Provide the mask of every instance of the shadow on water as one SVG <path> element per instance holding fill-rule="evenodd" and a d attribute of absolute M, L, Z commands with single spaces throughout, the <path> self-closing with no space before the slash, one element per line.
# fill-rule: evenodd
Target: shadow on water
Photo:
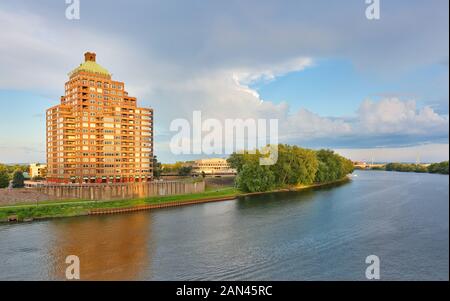
<path fill-rule="evenodd" d="M 237 208 L 254 208 L 262 206 L 266 206 L 275 203 L 279 206 L 284 203 L 289 206 L 296 202 L 304 202 L 313 201 L 316 196 L 317 192 L 321 191 L 322 192 L 334 190 L 339 187 L 345 186 L 351 183 L 351 180 L 347 180 L 328 184 L 321 186 L 312 187 L 301 189 L 302 190 L 283 191 L 252 195 L 248 196 L 241 196 L 237 198 L 238 202 L 237 204 Z"/>

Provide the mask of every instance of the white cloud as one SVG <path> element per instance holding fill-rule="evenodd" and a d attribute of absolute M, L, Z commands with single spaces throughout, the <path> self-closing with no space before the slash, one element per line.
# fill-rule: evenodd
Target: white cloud
<path fill-rule="evenodd" d="M 291 59 L 287 61 L 276 64 L 259 66 L 249 70 L 238 70 L 234 71 L 233 77 L 240 85 L 244 85 L 246 86 L 257 81 L 269 81 L 273 80 L 277 77 L 284 75 L 288 73 L 296 71 L 300 71 L 304 69 L 313 65 L 313 61 L 312 58 L 302 57 L 296 57 L 298 58 Z"/>
<path fill-rule="evenodd" d="M 386 134 L 391 133 L 414 134 L 425 134 L 430 131 L 442 131 L 448 128 L 449 121 L 448 116 L 439 115 L 430 107 L 426 106 L 422 108 L 417 108 L 416 102 L 412 100 L 406 101 L 402 101 L 397 98 L 385 98 L 378 102 L 374 102 L 370 100 L 363 101 L 358 111 L 358 115 L 361 131 L 366 131 L 369 133 L 381 133 Z"/>
<path fill-rule="evenodd" d="M 64 92 L 64 83 L 67 79 L 67 74 L 80 63 L 84 60 L 83 53 L 92 50 L 99 53 L 100 64 L 108 62 L 115 62 L 114 67 L 120 70 L 126 70 L 125 75 L 132 73 L 136 74 L 139 79 L 143 71 L 135 72 L 125 67 L 130 64 L 127 56 L 134 55 L 135 50 L 128 48 L 121 39 L 113 35 L 101 35 L 92 30 L 87 31 L 80 27 L 71 27 L 69 22 L 58 26 L 52 21 L 38 15 L 21 11 L 15 12 L 2 10 L 0 6 L 0 28 L 6 29 L 0 31 L 0 64 L 2 68 L 0 74 L 0 89 L 37 90 L 58 95 Z M 145 85 L 145 81 L 136 79 L 137 84 Z M 137 65 L 139 58 L 131 60 Z M 111 73 L 115 71 L 106 66 Z M 59 97 L 55 99 L 55 103 L 59 101 Z M 159 68 L 154 68 L 150 70 L 159 70 Z M 117 60 L 118 56 L 122 59 Z"/>
<path fill-rule="evenodd" d="M 292 140 L 302 141 L 317 138 L 350 134 L 352 132 L 352 128 L 350 124 L 342 120 L 323 117 L 319 115 L 302 108 L 300 110 L 293 114 L 286 113 L 286 117 L 282 123 L 281 138 Z"/>

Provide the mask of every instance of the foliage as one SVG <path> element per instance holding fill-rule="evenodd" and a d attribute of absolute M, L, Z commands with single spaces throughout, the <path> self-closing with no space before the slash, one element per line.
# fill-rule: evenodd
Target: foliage
<path fill-rule="evenodd" d="M 231 167 L 236 169 L 238 173 L 236 184 L 239 189 L 249 192 L 264 191 L 275 188 L 279 188 L 302 185 L 309 185 L 315 183 L 323 183 L 340 180 L 353 171 L 353 163 L 349 160 L 329 150 L 324 150 L 316 151 L 288 145 L 281 143 L 278 147 L 278 160 L 274 165 L 268 166 L 259 166 L 259 159 L 262 155 L 257 150 L 254 154 L 244 153 L 233 153 L 227 160 Z"/>
<path fill-rule="evenodd" d="M 175 173 L 179 175 L 183 175 L 183 176 L 191 174 L 192 170 L 192 164 L 193 162 L 188 161 L 186 162 L 178 162 L 171 164 L 162 164 L 161 171 L 162 173 L 166 174 L 171 173 Z"/>
<path fill-rule="evenodd" d="M 192 166 L 183 166 L 178 170 L 178 174 L 181 176 L 187 176 L 191 174 L 192 170 Z"/>
<path fill-rule="evenodd" d="M 7 170 L 4 168 L 0 167 L 0 188 L 5 188 L 9 186 L 9 181 L 10 179 Z"/>
<path fill-rule="evenodd" d="M 341 179 L 348 174 L 353 172 L 354 169 L 353 164 L 351 161 L 337 154 L 330 150 L 319 150 L 316 154 L 319 161 L 319 165 L 315 181 L 317 183 L 322 183 L 334 181 Z"/>
<path fill-rule="evenodd" d="M 162 172 L 166 173 L 177 172 L 183 165 L 183 163 L 181 162 L 177 162 L 173 164 L 162 164 Z"/>
<path fill-rule="evenodd" d="M 296 146 L 283 145 L 279 145 L 278 150 L 278 161 L 270 167 L 275 176 L 275 182 L 278 187 L 281 187 L 287 185 L 297 185 L 302 184 L 306 185 L 311 184 L 314 182 L 319 162 L 318 161 L 314 151 L 300 148 Z"/>
<path fill-rule="evenodd" d="M 427 169 L 429 173 L 450 174 L 449 173 L 449 161 L 445 161 L 438 163 L 434 163 L 430 165 L 429 165 Z"/>
<path fill-rule="evenodd" d="M 275 181 L 275 177 L 270 168 L 271 167 L 261 165 L 253 160 L 251 160 L 243 165 L 239 174 L 236 179 L 236 185 L 239 190 L 249 192 L 258 192 L 267 191 L 274 187 Z"/>
<path fill-rule="evenodd" d="M 153 159 L 153 174 L 154 178 L 159 179 L 161 176 L 162 171 L 162 167 L 161 163 L 157 160 L 157 156 L 154 156 Z"/>
<path fill-rule="evenodd" d="M 13 173 L 17 170 L 19 170 L 23 172 L 28 172 L 30 167 L 29 165 L 17 164 L 10 165 L 8 164 L 0 164 L 0 170 L 5 170 L 11 180 Z"/>
<path fill-rule="evenodd" d="M 384 170 L 385 170 L 385 166 L 374 166 L 369 169 L 374 170 L 381 170 L 379 171 Z M 361 169 L 363 168 L 359 168 L 357 169 Z"/>
<path fill-rule="evenodd" d="M 227 161 L 230 165 L 231 168 L 236 169 L 238 174 L 242 171 L 244 164 L 250 162 L 248 161 L 253 161 L 258 162 L 258 161 L 261 156 L 259 152 L 257 150 L 255 154 L 250 154 L 247 150 L 246 152 L 240 153 L 235 153 L 231 154 L 227 160 Z"/>
<path fill-rule="evenodd" d="M 446 162 L 436 163 L 432 164 L 427 167 L 423 165 L 418 164 L 402 163 L 388 163 L 385 167 L 386 171 L 412 172 L 424 173 L 428 172 L 433 173 L 441 173 L 448 174 L 448 161 Z"/>
<path fill-rule="evenodd" d="M 24 187 L 24 176 L 22 170 L 18 169 L 13 173 L 12 180 L 12 184 L 13 188 L 20 188 Z"/>

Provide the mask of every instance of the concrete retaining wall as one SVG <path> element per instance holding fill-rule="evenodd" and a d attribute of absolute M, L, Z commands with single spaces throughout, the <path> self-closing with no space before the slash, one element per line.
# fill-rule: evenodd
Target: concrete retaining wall
<path fill-rule="evenodd" d="M 197 193 L 204 192 L 205 188 L 205 182 L 195 182 L 166 181 L 162 182 L 151 182 L 129 183 L 100 184 L 64 185 L 48 185 L 35 188 L 37 190 L 50 196 L 55 199 L 73 199 L 96 200 L 111 200 L 124 199 L 141 198 L 153 196 L 175 195 Z"/>

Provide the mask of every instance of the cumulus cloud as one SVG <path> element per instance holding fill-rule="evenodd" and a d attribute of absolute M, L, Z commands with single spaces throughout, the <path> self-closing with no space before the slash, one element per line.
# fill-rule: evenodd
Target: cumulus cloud
<path fill-rule="evenodd" d="M 286 118 L 282 122 L 281 138 L 289 140 L 293 140 L 306 141 L 310 139 L 334 136 L 346 135 L 352 133 L 352 128 L 350 124 L 341 119 L 334 119 L 320 116 L 303 108 L 302 108 L 293 114 L 286 113 Z"/>
<path fill-rule="evenodd" d="M 431 107 L 427 106 L 419 109 L 414 100 L 402 101 L 397 98 L 387 98 L 376 102 L 369 100 L 363 101 L 358 111 L 359 125 L 361 131 L 366 131 L 369 133 L 378 133 L 387 134 L 392 133 L 415 134 L 425 134 L 431 131 L 444 131 L 448 128 L 449 120 L 447 116 L 437 114 Z"/>

